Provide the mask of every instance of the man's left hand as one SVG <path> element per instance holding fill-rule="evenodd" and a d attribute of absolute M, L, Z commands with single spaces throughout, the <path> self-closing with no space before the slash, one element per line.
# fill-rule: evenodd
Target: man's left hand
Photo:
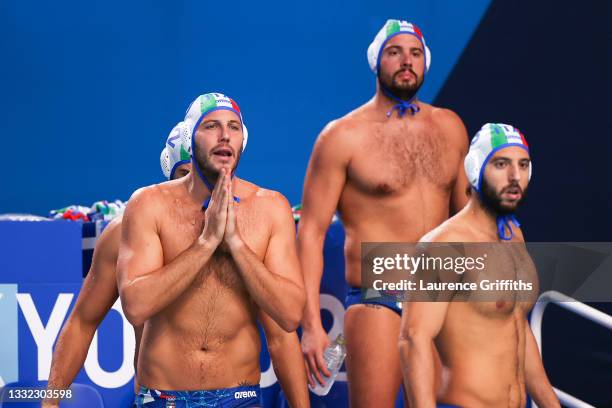
<path fill-rule="evenodd" d="M 234 199 L 231 177 L 227 179 L 226 192 L 228 194 L 227 201 L 228 205 L 227 220 L 223 241 L 227 249 L 231 251 L 239 247 L 243 244 L 243 241 L 238 228 L 236 213 L 236 203 Z"/>

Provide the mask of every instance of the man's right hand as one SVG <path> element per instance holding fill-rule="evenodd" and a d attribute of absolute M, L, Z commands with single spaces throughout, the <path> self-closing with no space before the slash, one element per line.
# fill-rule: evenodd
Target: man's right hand
<path fill-rule="evenodd" d="M 329 346 L 330 340 L 320 322 L 307 329 L 303 328 L 301 340 L 302 351 L 305 361 L 308 382 L 311 387 L 315 387 L 315 378 L 320 384 L 324 384 L 325 381 L 321 373 L 328 377 L 332 376 L 327 367 L 323 355 L 324 351 Z"/>
<path fill-rule="evenodd" d="M 208 207 L 205 212 L 205 224 L 200 238 L 205 242 L 217 246 L 222 242 L 227 222 L 228 200 L 227 188 L 229 173 L 228 169 L 222 168 L 219 174 L 217 182 L 211 194 L 211 199 Z"/>

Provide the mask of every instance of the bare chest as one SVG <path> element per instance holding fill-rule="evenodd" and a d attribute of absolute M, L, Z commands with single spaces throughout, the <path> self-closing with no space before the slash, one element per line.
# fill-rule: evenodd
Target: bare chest
<path fill-rule="evenodd" d="M 178 209 L 170 212 L 160 226 L 160 239 L 164 256 L 164 264 L 168 264 L 185 251 L 190 248 L 200 236 L 205 226 L 205 215 L 203 211 L 196 209 L 182 210 Z M 215 251 L 210 259 L 202 268 L 193 283 L 194 288 L 203 287 L 212 288 L 218 285 L 227 288 L 242 289 L 242 282 L 231 254 L 227 251 L 222 243 Z M 270 234 L 270 228 L 264 215 L 257 212 L 255 208 L 247 204 L 240 204 L 236 212 L 238 229 L 242 238 L 248 247 L 263 261 Z"/>
<path fill-rule="evenodd" d="M 424 184 L 434 189 L 449 190 L 455 182 L 460 159 L 460 152 L 452 150 L 448 139 L 433 122 L 426 120 L 417 121 L 395 121 L 371 125 L 362 131 L 359 144 L 350 163 L 348 171 L 349 184 L 365 193 L 375 195 L 390 195 L 407 189 L 416 184 Z"/>
<path fill-rule="evenodd" d="M 517 313 L 523 316 L 527 314 L 537 298 L 539 288 L 537 271 L 529 254 L 521 243 L 513 244 L 490 244 L 486 251 L 485 271 L 466 277 L 478 284 L 478 292 L 471 295 L 470 304 L 477 313 L 487 317 L 502 317 Z"/>

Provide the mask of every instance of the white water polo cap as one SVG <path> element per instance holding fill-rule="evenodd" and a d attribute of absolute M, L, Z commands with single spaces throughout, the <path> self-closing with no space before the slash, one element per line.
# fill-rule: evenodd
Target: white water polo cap
<path fill-rule="evenodd" d="M 160 163 L 164 176 L 169 180 L 173 178 L 176 170 L 180 165 L 190 163 L 191 159 L 191 132 L 182 120 L 175 126 L 167 137 L 166 144 L 161 153 L 160 159 Z"/>
<path fill-rule="evenodd" d="M 496 152 L 506 147 L 517 146 L 522 148 L 529 152 L 529 147 L 525 138 L 519 130 L 510 125 L 498 123 L 486 123 L 475 135 L 471 142 L 469 150 L 464 162 L 464 167 L 469 181 L 471 185 L 476 191 L 480 192 L 485 168 L 488 162 Z M 530 162 L 529 173 L 529 179 L 531 178 L 532 170 L 532 166 Z"/>
<path fill-rule="evenodd" d="M 191 137 L 193 138 L 194 134 L 203 118 L 208 114 L 217 110 L 229 110 L 235 112 L 238 116 L 242 125 L 243 135 L 242 152 L 246 148 L 248 137 L 248 131 L 245 125 L 242 114 L 238 105 L 232 98 L 220 93 L 207 93 L 197 97 L 188 107 L 184 121 L 189 129 Z"/>
<path fill-rule="evenodd" d="M 515 146 L 522 148 L 529 152 L 529 147 L 522 133 L 517 129 L 511 125 L 495 123 L 486 123 L 479 131 L 471 141 L 470 148 L 464 162 L 464 166 L 469 182 L 482 198 L 482 184 L 486 165 L 496 152 L 504 148 Z M 513 213 L 508 214 L 499 214 L 496 218 L 498 235 L 501 240 L 510 241 L 514 237 L 513 224 L 517 227 L 521 225 Z M 532 166 L 530 161 L 529 168 L 529 180 L 531 179 L 532 171 Z"/>
<path fill-rule="evenodd" d="M 242 127 L 243 133 L 242 152 L 246 148 L 248 137 L 248 132 L 244 122 L 242 114 L 238 105 L 232 98 L 220 93 L 207 93 L 197 97 L 188 107 L 184 121 L 189 130 L 191 137 L 191 151 L 195 153 L 195 133 L 203 118 L 210 113 L 219 110 L 228 110 L 233 112 L 239 117 Z M 212 194 L 214 187 L 204 174 L 194 157 L 192 157 L 192 165 L 200 178 Z M 207 210 L 211 198 L 209 195 L 203 202 L 202 208 Z M 240 202 L 240 198 L 234 195 L 234 202 Z"/>
<path fill-rule="evenodd" d="M 378 74 L 380 67 L 380 61 L 382 52 L 387 41 L 396 35 L 405 34 L 413 35 L 419 39 L 423 47 L 425 56 L 425 72 L 428 72 L 431 62 L 431 53 L 426 44 L 425 39 L 420 29 L 414 24 L 403 20 L 389 19 L 380 30 L 375 37 L 373 41 L 369 46 L 367 50 L 367 57 L 370 68 L 374 73 Z"/>

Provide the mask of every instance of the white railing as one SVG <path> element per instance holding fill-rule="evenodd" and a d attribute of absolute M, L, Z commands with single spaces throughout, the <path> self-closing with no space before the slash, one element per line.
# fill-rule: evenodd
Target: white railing
<path fill-rule="evenodd" d="M 542 352 L 542 342 L 541 329 L 544 312 L 548 304 L 554 303 L 565 309 L 611 330 L 612 330 L 612 316 L 576 300 L 557 291 L 548 291 L 541 294 L 532 312 L 530 325 L 541 354 Z M 571 408 L 596 408 L 591 405 L 558 389 L 553 388 L 562 405 Z M 532 402 L 532 407 L 537 408 L 536 404 Z"/>

